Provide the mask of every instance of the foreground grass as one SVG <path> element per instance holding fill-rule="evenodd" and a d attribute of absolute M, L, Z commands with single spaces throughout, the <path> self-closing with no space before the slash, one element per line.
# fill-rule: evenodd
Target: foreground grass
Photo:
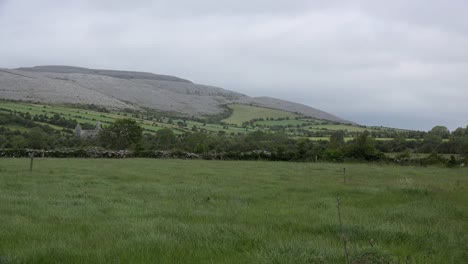
<path fill-rule="evenodd" d="M 386 166 L 358 164 L 354 165 L 265 162 L 235 162 L 133 159 L 120 160 L 64 159 L 35 159 L 33 174 L 28 173 L 29 159 L 1 159 L 0 164 L 0 263 L 343 263 L 345 259 L 337 216 L 336 197 L 342 197 L 341 213 L 351 259 L 355 263 L 372 263 L 384 260 L 394 263 L 467 263 L 468 259 L 468 170 L 454 169 Z M 347 184 L 343 183 L 342 166 L 347 168 Z"/>

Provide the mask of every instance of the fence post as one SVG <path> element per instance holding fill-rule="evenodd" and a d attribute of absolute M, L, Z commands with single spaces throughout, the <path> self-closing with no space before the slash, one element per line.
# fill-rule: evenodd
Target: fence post
<path fill-rule="evenodd" d="M 30 152 L 29 154 L 30 160 L 30 166 L 29 170 L 31 174 L 32 173 L 33 165 L 34 156 L 34 152 Z"/>
<path fill-rule="evenodd" d="M 343 179 L 345 185 L 346 183 L 346 168 L 343 168 Z"/>

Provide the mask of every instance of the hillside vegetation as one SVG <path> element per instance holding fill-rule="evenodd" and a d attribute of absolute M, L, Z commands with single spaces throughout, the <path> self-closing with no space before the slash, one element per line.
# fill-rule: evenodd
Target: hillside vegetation
<path fill-rule="evenodd" d="M 230 124 L 214 119 L 202 119 L 182 117 L 169 113 L 148 111 L 113 111 L 94 105 L 49 105 L 7 101 L 0 101 L 0 148 L 9 150 L 0 154 L 7 157 L 24 156 L 24 149 L 53 150 L 68 148 L 74 151 L 72 155 L 83 156 L 81 149 L 97 148 L 114 150 L 125 149 L 135 150 L 134 157 L 160 157 L 155 151 L 173 151 L 176 158 L 184 156 L 180 152 L 195 153 L 200 157 L 211 159 L 261 159 L 291 161 L 310 161 L 323 160 L 339 162 L 351 160 L 384 161 L 425 165 L 432 164 L 441 164 L 454 167 L 463 166 L 464 160 L 468 155 L 468 129 L 460 128 L 452 132 L 441 126 L 436 126 L 430 132 L 404 130 L 380 127 L 368 127 L 349 124 L 347 125 L 312 118 L 293 113 L 245 105 L 234 105 L 231 118 L 248 120 L 239 125 Z M 103 129 L 108 132 L 112 125 L 121 121 L 128 124 L 133 124 L 143 132 L 134 142 L 124 147 L 116 143 L 126 139 L 119 140 L 113 136 L 120 128 L 110 133 L 100 133 L 96 138 L 80 138 L 75 135 L 75 126 L 80 123 L 83 130 L 93 129 L 98 121 L 103 124 Z M 416 153 L 425 153 L 430 155 L 421 157 Z M 60 155 L 56 150 L 52 156 Z M 15 150 L 21 151 L 16 154 Z"/>
<path fill-rule="evenodd" d="M 248 122 L 255 119 L 285 119 L 290 120 L 288 119 L 293 119 L 300 116 L 300 115 L 289 112 L 273 109 L 259 107 L 255 106 L 247 105 L 236 104 L 232 104 L 227 106 L 234 111 L 233 112 L 232 115 L 222 121 L 228 124 L 241 125 L 245 122 Z"/>
<path fill-rule="evenodd" d="M 350 138 L 356 135 L 355 132 L 361 132 L 367 130 L 384 133 L 379 138 L 386 138 L 397 129 L 374 127 L 367 127 L 355 125 L 345 125 L 324 120 L 318 120 L 295 113 L 273 109 L 247 105 L 236 104 L 227 106 L 232 109 L 232 114 L 227 118 L 220 121 L 190 118 L 169 113 L 150 111 L 137 111 L 129 109 L 118 111 L 110 111 L 105 108 L 93 105 L 57 105 L 9 101 L 0 101 L 0 112 L 27 115 L 35 122 L 48 125 L 58 130 L 69 129 L 63 132 L 70 133 L 74 126 L 65 126 L 39 118 L 34 119 L 35 116 L 39 117 L 58 118 L 73 120 L 74 124 L 78 123 L 93 126 L 99 121 L 105 124 L 109 124 L 120 118 L 130 118 L 138 121 L 146 133 L 154 133 L 163 128 L 170 128 L 176 133 L 181 133 L 185 131 L 204 131 L 208 133 L 224 133 L 228 134 L 248 133 L 259 130 L 267 132 L 282 131 L 293 137 L 327 140 L 332 132 L 341 130 L 346 132 L 346 136 Z"/>

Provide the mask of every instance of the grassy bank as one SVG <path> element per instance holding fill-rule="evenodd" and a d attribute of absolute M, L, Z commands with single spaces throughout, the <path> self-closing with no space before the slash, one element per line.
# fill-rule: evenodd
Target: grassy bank
<path fill-rule="evenodd" d="M 343 228 L 351 261 L 362 263 L 384 259 L 397 263 L 466 263 L 468 259 L 468 191 L 468 169 L 458 169 L 384 166 L 365 164 L 328 164 L 261 162 L 237 162 L 135 159 L 118 160 L 68 159 L 35 159 L 33 173 L 29 173 L 29 159 L 0 159 L 0 263 L 301 263 L 344 263 L 345 258 L 337 215 L 337 196 L 342 198 L 341 209 Z M 346 166 L 346 185 L 343 181 L 343 166 Z"/>

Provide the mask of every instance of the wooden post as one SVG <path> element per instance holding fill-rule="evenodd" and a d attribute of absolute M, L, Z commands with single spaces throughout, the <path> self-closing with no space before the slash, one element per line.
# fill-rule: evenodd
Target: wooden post
<path fill-rule="evenodd" d="M 34 153 L 32 152 L 30 152 L 29 156 L 30 158 L 30 166 L 29 170 L 31 174 L 32 172 L 33 167 Z"/>
<path fill-rule="evenodd" d="M 346 184 L 346 168 L 343 168 L 343 176 L 344 184 Z"/>

